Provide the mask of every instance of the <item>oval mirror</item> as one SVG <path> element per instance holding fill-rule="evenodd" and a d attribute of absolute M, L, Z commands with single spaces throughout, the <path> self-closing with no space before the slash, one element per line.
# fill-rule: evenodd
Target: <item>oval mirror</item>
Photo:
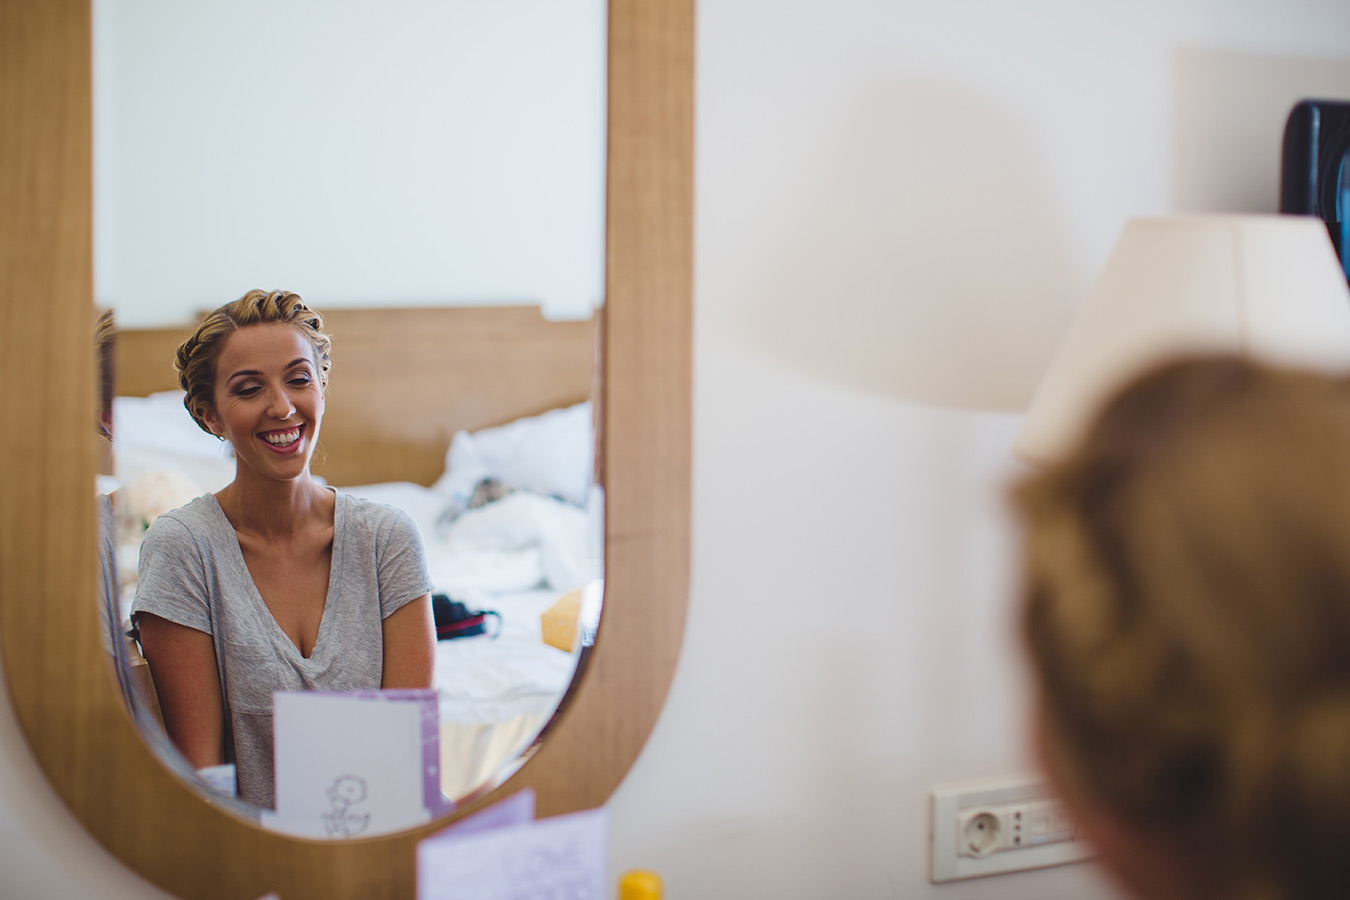
<path fill-rule="evenodd" d="M 199 770 L 197 785 L 246 802 L 241 811 L 271 828 L 312 837 L 370 836 L 424 821 L 504 779 L 536 745 L 594 640 L 602 601 L 602 492 L 595 483 L 592 387 L 597 383 L 594 321 L 603 293 L 604 3 L 414 3 L 395 15 L 371 17 L 366 4 L 326 4 L 319 23 L 306 0 L 207 6 L 142 0 L 97 6 L 93 34 L 94 84 L 95 302 L 116 315 L 110 465 L 99 495 L 112 498 L 109 538 L 118 598 L 109 606 L 126 689 L 149 745 L 169 754 L 155 691 L 168 676 L 142 657 L 130 613 L 138 591 L 138 555 L 146 530 L 162 513 L 202 538 L 219 506 L 213 497 L 236 477 L 230 448 L 191 421 L 169 362 L 200 316 L 253 287 L 294 289 L 323 314 L 334 359 L 312 472 L 344 497 L 402 511 L 418 528 L 428 567 L 437 635 L 431 700 L 437 721 L 421 748 L 357 746 L 351 716 L 394 714 L 368 701 L 278 707 L 276 755 L 234 751 L 260 717 L 239 684 L 239 668 L 276 667 L 279 681 L 335 690 L 344 684 L 332 631 L 303 659 L 272 643 L 271 615 L 247 616 L 254 647 L 214 635 L 225 714 L 222 764 Z M 336 825 L 320 785 L 355 773 L 404 799 L 395 809 L 364 796 Z M 222 585 L 250 580 L 231 546 L 214 541 Z M 245 590 L 227 597 L 211 592 L 211 623 L 232 609 L 262 609 Z M 356 551 L 339 528 L 331 547 L 333 562 Z M 358 573 L 334 575 L 333 608 Z"/>
<path fill-rule="evenodd" d="M 0 438 L 0 468 L 25 475 L 0 494 L 0 641 L 9 695 L 34 755 L 63 801 L 105 847 L 151 881 L 182 897 L 253 898 L 273 891 L 283 896 L 414 897 L 416 842 L 456 816 L 525 786 L 537 790 L 541 816 L 603 804 L 625 774 L 654 723 L 677 659 L 687 584 L 690 298 L 692 163 L 692 4 L 614 0 L 608 12 L 605 304 L 601 324 L 604 368 L 597 400 L 601 481 L 605 490 L 605 613 L 583 673 L 541 747 L 503 784 L 431 823 L 389 836 L 341 842 L 303 840 L 270 832 L 230 814 L 164 767 L 146 749 L 107 670 L 107 655 L 90 604 L 97 591 L 95 497 L 88 487 L 97 467 L 91 336 L 93 319 L 90 7 L 85 0 L 15 6 L 0 37 L 0 130 L 10 148 L 0 168 L 0 197 L 13 214 L 0 223 L 0 243 L 8 255 L 0 290 L 8 327 L 0 332 L 0 375 L 27 388 L 0 397 L 8 421 L 26 423 Z"/>

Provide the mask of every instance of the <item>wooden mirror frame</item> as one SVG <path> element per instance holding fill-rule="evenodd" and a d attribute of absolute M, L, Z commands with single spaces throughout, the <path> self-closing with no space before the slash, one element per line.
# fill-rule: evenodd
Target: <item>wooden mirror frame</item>
<path fill-rule="evenodd" d="M 0 650 L 12 705 L 36 759 L 69 809 L 103 845 L 146 879 L 181 897 L 254 899 L 272 890 L 285 897 L 413 898 L 416 843 L 449 820 L 392 836 L 340 843 L 307 841 L 268 832 L 218 809 L 154 760 L 130 721 L 102 650 L 95 611 L 96 563 L 93 326 L 90 0 L 0 1 L 0 312 L 0 376 L 8 387 L 0 397 L 0 473 Z M 460 813 L 528 786 L 537 790 L 540 816 L 597 806 L 606 802 L 640 751 L 664 701 L 681 643 L 688 584 L 691 365 L 693 0 L 610 0 L 606 285 L 601 383 L 603 478 L 606 488 L 606 602 L 600 632 L 579 687 L 538 752 L 506 783 Z"/>

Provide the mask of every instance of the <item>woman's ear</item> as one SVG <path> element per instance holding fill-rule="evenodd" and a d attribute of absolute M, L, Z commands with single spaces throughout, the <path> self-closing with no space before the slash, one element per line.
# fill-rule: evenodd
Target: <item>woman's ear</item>
<path fill-rule="evenodd" d="M 1133 896 L 1161 900 L 1210 896 L 1205 889 L 1205 879 L 1198 877 L 1204 868 L 1187 857 L 1182 841 L 1172 840 L 1162 831 L 1138 827 L 1101 808 L 1070 804 L 1077 834 L 1096 850 L 1100 861 L 1109 874 Z"/>
<path fill-rule="evenodd" d="M 1133 824 L 1087 795 L 1072 765 L 1068 764 L 1054 735 L 1044 705 L 1039 701 L 1034 709 L 1032 733 L 1035 753 L 1052 788 L 1069 811 L 1074 823 L 1075 839 L 1085 841 L 1093 847 L 1103 867 L 1131 896 L 1159 900 L 1206 896 L 1199 874 L 1203 869 L 1185 856 L 1181 840 L 1156 829 L 1146 829 Z"/>
<path fill-rule="evenodd" d="M 218 418 L 212 409 L 207 409 L 202 411 L 201 416 L 202 421 L 207 427 L 210 432 L 218 438 L 224 439 L 223 429 Z"/>

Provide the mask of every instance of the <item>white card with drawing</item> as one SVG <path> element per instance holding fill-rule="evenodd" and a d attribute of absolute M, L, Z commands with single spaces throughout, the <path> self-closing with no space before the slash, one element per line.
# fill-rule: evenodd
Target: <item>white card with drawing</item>
<path fill-rule="evenodd" d="M 350 692 L 277 692 L 274 696 L 274 727 L 276 810 L 261 813 L 262 826 L 303 837 L 338 839 L 375 836 L 412 827 L 432 819 L 426 800 L 426 785 L 436 772 L 428 773 L 427 721 L 429 704 L 434 739 L 436 699 L 434 691 Z"/>

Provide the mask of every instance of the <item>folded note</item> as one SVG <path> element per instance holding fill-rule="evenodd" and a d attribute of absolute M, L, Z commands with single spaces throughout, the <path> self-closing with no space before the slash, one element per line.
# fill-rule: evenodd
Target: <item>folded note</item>
<path fill-rule="evenodd" d="M 533 788 L 526 787 L 493 804 L 476 811 L 424 840 L 423 844 L 451 841 L 472 834 L 480 833 L 511 826 L 528 824 L 534 821 L 536 795 Z"/>
<path fill-rule="evenodd" d="M 275 811 L 263 811 L 260 820 L 265 827 L 302 837 L 340 839 L 372 836 L 402 830 L 428 821 L 441 810 L 435 691 L 402 690 L 349 692 L 277 692 L 274 696 Z"/>
<path fill-rule="evenodd" d="M 601 899 L 609 895 L 607 887 L 608 812 L 603 808 L 468 833 L 449 830 L 422 841 L 418 848 L 417 900 L 456 900 L 469 896 L 481 900 L 515 900 L 522 897 L 566 900 Z"/>

